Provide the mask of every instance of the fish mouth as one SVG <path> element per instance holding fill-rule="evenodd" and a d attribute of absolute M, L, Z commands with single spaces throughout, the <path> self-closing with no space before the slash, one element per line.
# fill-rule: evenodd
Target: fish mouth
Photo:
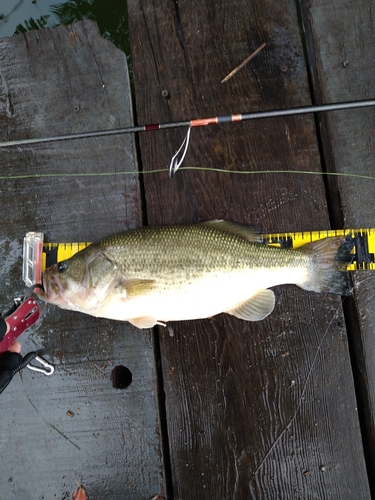
<path fill-rule="evenodd" d="M 42 280 L 42 288 L 38 295 L 40 299 L 46 302 L 53 302 L 59 295 L 60 289 L 57 277 L 52 274 L 47 270 L 43 273 Z"/>
<path fill-rule="evenodd" d="M 32 293 L 39 294 L 43 292 L 44 292 L 44 287 L 42 283 L 36 283 L 32 285 L 27 289 L 26 296 L 31 296 Z"/>

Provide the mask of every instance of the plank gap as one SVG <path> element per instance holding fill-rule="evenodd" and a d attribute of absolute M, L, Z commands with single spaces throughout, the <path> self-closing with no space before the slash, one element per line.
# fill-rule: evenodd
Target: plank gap
<path fill-rule="evenodd" d="M 375 440 L 374 421 L 372 413 L 371 398 L 369 383 L 371 376 L 368 372 L 365 356 L 365 349 L 358 307 L 353 295 L 343 300 L 343 309 L 348 342 L 350 360 L 354 383 L 362 441 L 371 496 L 375 498 L 375 483 L 373 479 L 375 468 Z M 304 25 L 311 22 L 310 6 L 303 0 L 296 0 L 296 4 L 300 26 L 301 37 L 304 50 L 311 99 L 313 104 L 321 104 L 326 102 L 324 88 L 318 58 L 321 57 L 319 49 L 315 46 L 314 37 L 311 29 L 304 29 Z M 322 169 L 325 173 L 340 172 L 340 165 L 337 169 L 334 139 L 331 129 L 328 113 L 314 114 L 317 140 Z M 324 181 L 330 224 L 333 229 L 340 229 L 345 227 L 345 211 L 343 207 L 342 194 L 338 177 L 324 175 Z"/>
<path fill-rule="evenodd" d="M 371 410 L 370 397 L 368 389 L 368 376 L 366 367 L 363 343 L 358 312 L 353 296 L 345 298 L 343 302 L 344 315 L 346 323 L 350 357 L 355 389 L 361 433 L 369 483 L 372 498 L 375 498 L 375 483 L 374 479 L 375 463 L 375 436 L 373 415 Z"/>
<path fill-rule="evenodd" d="M 159 419 L 160 439 L 162 455 L 166 496 L 170 500 L 174 499 L 171 461 L 170 454 L 170 446 L 167 421 L 166 398 L 164 387 L 164 383 L 162 362 L 160 344 L 158 332 L 159 328 L 154 328 L 152 334 L 154 358 L 155 362 L 155 372 L 156 376 L 158 409 L 159 413 Z"/>
<path fill-rule="evenodd" d="M 344 220 L 340 193 L 338 185 L 337 178 L 323 174 L 337 171 L 332 169 L 334 162 L 333 157 L 327 159 L 326 156 L 329 150 L 328 146 L 325 142 L 329 136 L 329 131 L 327 123 L 325 119 L 326 113 L 314 113 L 314 121 L 315 125 L 317 142 L 323 176 L 323 180 L 325 189 L 330 225 L 332 229 L 340 229 L 344 227 Z M 324 104 L 323 93 L 319 90 L 319 86 L 314 85 L 313 66 L 314 68 L 314 53 L 310 55 L 309 42 L 306 37 L 306 31 L 304 27 L 304 22 L 301 4 L 299 0 L 295 1 L 301 37 L 301 42 L 303 49 L 303 54 L 305 61 L 309 91 L 312 105 Z"/>

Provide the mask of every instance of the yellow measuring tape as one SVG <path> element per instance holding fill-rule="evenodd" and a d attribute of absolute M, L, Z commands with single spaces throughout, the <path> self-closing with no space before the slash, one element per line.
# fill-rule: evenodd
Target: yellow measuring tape
<path fill-rule="evenodd" d="M 260 235 L 261 240 L 264 244 L 286 248 L 298 248 L 308 243 L 329 237 L 341 236 L 343 237 L 347 236 L 353 238 L 354 242 L 354 246 L 352 250 L 353 260 L 348 266 L 348 271 L 363 270 L 375 270 L 375 228 L 369 229 L 354 229 L 277 233 Z M 23 262 L 23 278 L 27 286 L 40 282 L 42 271 L 54 263 L 63 261 L 73 256 L 74 254 L 90 245 L 90 242 L 76 243 L 49 243 L 43 241 L 43 233 L 29 232 L 24 239 Z"/>
<path fill-rule="evenodd" d="M 48 243 L 44 242 L 43 245 L 43 251 L 42 270 L 48 267 L 54 263 L 63 261 L 71 258 L 74 254 L 90 245 L 90 242 L 78 243 Z"/>
<path fill-rule="evenodd" d="M 375 251 L 375 228 L 366 229 L 362 229 L 328 230 L 319 231 L 297 232 L 286 233 L 268 234 L 262 235 L 262 240 L 265 244 L 277 246 L 285 248 L 297 248 L 311 242 L 323 239 L 328 237 L 345 236 L 354 238 L 354 246 L 351 253 L 353 254 L 353 261 L 348 267 L 348 271 L 363 270 L 375 270 L 375 261 L 374 257 Z"/>
<path fill-rule="evenodd" d="M 311 242 L 330 237 L 343 236 L 341 237 L 349 236 L 354 238 L 355 245 L 352 251 L 354 258 L 353 262 L 348 266 L 348 270 L 358 270 L 362 269 L 371 270 L 375 270 L 375 264 L 374 260 L 375 250 L 375 228 L 369 229 L 359 229 L 331 230 L 300 232 L 295 232 L 266 234 L 260 235 L 261 241 L 266 244 L 286 248 L 297 248 Z M 91 244 L 87 242 L 85 243 L 43 243 L 43 271 L 47 266 L 47 256 L 54 252 L 51 263 L 59 262 L 70 258 L 76 253 Z"/>

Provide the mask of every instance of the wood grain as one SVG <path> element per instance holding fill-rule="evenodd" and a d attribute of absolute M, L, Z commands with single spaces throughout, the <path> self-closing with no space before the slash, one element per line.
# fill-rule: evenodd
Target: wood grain
<path fill-rule="evenodd" d="M 0 497 L 10 499 L 70 498 L 77 487 L 75 480 L 84 485 L 90 499 L 147 499 L 165 490 L 160 452 L 153 348 L 150 333 L 136 330 L 128 325 L 92 318 L 48 306 L 41 322 L 21 337 L 24 352 L 41 348 L 56 367 L 56 373 L 49 378 L 24 370 L 1 396 Z M 109 138 L 81 140 L 2 150 L 0 190 L 2 221 L 0 232 L 1 308 L 7 311 L 14 297 L 25 292 L 21 279 L 22 240 L 27 230 L 41 230 L 49 241 L 90 241 L 113 232 L 141 224 L 141 211 L 134 142 L 130 135 Z M 0 41 L 0 84 L 5 93 L 0 116 L 0 137 L 4 140 L 51 135 L 133 125 L 131 98 L 125 55 L 101 37 L 95 24 L 88 20 L 71 26 L 30 32 Z M 110 377 L 113 368 L 119 364 L 127 366 L 133 374 L 133 383 L 123 391 L 113 388 Z M 3 178 L 37 174 L 36 178 Z M 116 175 L 98 176 L 111 171 Z"/>
<path fill-rule="evenodd" d="M 344 320 L 340 298 L 309 293 L 290 286 L 276 289 L 277 303 L 274 313 L 262 323 L 248 323 L 223 315 L 202 321 L 170 324 L 159 332 L 163 368 L 173 484 L 175 498 L 338 498 L 369 497 Z M 156 2 L 130 0 L 128 4 L 138 124 L 151 123 L 310 104 L 309 88 L 295 5 L 289 2 L 202 1 Z M 210 127 L 192 131 L 192 139 L 185 165 L 226 169 L 227 173 L 180 171 L 171 182 L 165 174 L 148 174 L 144 179 L 147 219 L 150 224 L 186 222 L 223 218 L 255 225 L 262 231 L 305 230 L 330 227 L 322 177 L 292 174 L 297 170 L 320 171 L 321 167 L 313 117 L 294 117 L 253 123 Z M 140 150 L 143 172 L 165 167 L 182 141 L 185 131 L 151 132 L 140 136 Z M 263 42 L 268 46 L 225 85 L 220 83 L 224 76 Z M 267 175 L 234 175 L 231 170 L 265 170 L 271 170 Z M 277 169 L 287 169 L 291 174 L 272 174 Z M 167 90 L 169 98 L 162 97 L 162 90 Z"/>
<path fill-rule="evenodd" d="M 331 102 L 372 98 L 375 90 L 374 77 L 375 73 L 372 49 L 375 43 L 374 4 L 366 0 L 354 3 L 342 1 L 339 6 L 329 6 L 315 0 L 311 2 L 301 2 L 304 23 L 308 28 L 307 46 L 317 102 Z M 375 491 L 374 473 L 375 467 L 375 427 L 374 423 L 375 407 L 375 351 L 373 339 L 375 328 L 373 317 L 374 305 L 373 277 L 367 272 L 356 272 L 353 277 L 355 290 L 353 299 L 347 303 L 350 326 L 352 354 L 362 421 L 362 429 L 373 495 Z M 351 113 L 334 113 L 320 118 L 320 125 L 324 156 L 327 171 L 342 174 L 354 174 L 375 177 L 374 159 L 375 143 L 372 131 L 375 125 L 374 111 L 367 109 Z M 374 190 L 374 181 L 342 176 L 329 181 L 329 187 L 332 207 L 331 211 L 336 224 L 342 227 L 373 227 L 375 221 Z"/>

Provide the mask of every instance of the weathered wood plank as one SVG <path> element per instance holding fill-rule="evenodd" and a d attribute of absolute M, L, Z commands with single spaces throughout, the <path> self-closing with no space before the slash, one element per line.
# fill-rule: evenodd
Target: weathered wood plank
<path fill-rule="evenodd" d="M 339 298 L 311 294 L 292 287 L 276 289 L 277 305 L 273 314 L 263 322 L 250 324 L 222 315 L 210 320 L 171 324 L 160 333 L 174 493 L 176 498 L 348 498 L 369 496 L 343 317 Z M 252 2 L 238 1 L 150 2 L 130 0 L 128 6 L 135 83 L 137 118 L 139 124 L 177 120 L 263 109 L 309 104 L 310 99 L 295 7 L 291 2 Z M 290 174 L 246 175 L 229 174 L 231 170 L 321 170 L 313 118 L 305 117 L 234 125 L 224 125 L 192 131 L 192 139 L 185 165 L 222 168 L 229 173 L 182 171 L 170 182 L 166 174 L 148 174 L 144 179 L 148 223 L 186 222 L 222 218 L 249 223 L 267 231 L 326 228 L 329 221 L 322 178 L 316 175 L 306 178 Z M 142 168 L 146 171 L 168 166 L 171 157 L 183 138 L 184 131 L 146 133 L 140 137 Z M 264 41 L 268 47 L 224 86 L 219 81 Z M 162 90 L 168 90 L 169 99 L 162 96 Z"/>
<path fill-rule="evenodd" d="M 43 348 L 56 367 L 56 373 L 49 378 L 24 370 L 1 396 L 0 466 L 1 470 L 0 497 L 10 499 L 70 498 L 77 486 L 74 480 L 84 484 L 91 499 L 147 499 L 163 491 L 163 474 L 159 438 L 153 347 L 150 335 L 123 324 L 92 318 L 49 306 L 39 325 L 22 336 L 23 352 Z M 2 214 L 0 256 L 1 268 L 1 308 L 6 310 L 14 296 L 22 293 L 21 271 L 22 239 L 27 230 L 42 230 L 50 241 L 91 241 L 107 234 L 141 224 L 141 211 L 134 144 L 131 135 L 92 139 L 1 150 L 1 174 L 0 187 Z M 133 123 L 130 93 L 125 54 L 100 37 L 96 24 L 86 21 L 71 26 L 35 31 L 0 41 L 0 68 L 3 100 L 0 119 L 0 137 L 4 140 L 127 126 Z M 133 374 L 133 381 L 126 390 L 113 389 L 110 377 L 113 368 L 119 364 L 127 366 Z M 41 176 L 34 178 L 3 178 L 35 174 Z M 101 176 L 106 171 L 114 174 Z"/>
<path fill-rule="evenodd" d="M 307 39 L 307 44 L 317 102 L 329 102 L 373 98 L 375 93 L 373 48 L 375 43 L 375 8 L 373 2 L 366 0 L 354 3 L 346 1 L 336 5 L 313 0 L 312 2 L 301 1 L 302 11 Z M 375 489 L 374 475 L 375 467 L 375 346 L 373 340 L 375 328 L 374 321 L 374 276 L 365 272 L 357 272 L 354 276 L 354 303 L 350 303 L 353 357 L 358 378 L 358 390 L 362 405 L 362 418 L 365 447 L 371 473 L 373 493 Z M 375 115 L 372 109 L 351 112 L 330 114 L 320 120 L 327 171 L 342 174 L 354 174 L 375 177 L 374 157 L 375 145 L 373 132 L 375 125 Z M 332 199 L 332 211 L 337 225 L 348 227 L 375 227 L 374 180 L 340 176 L 336 179 L 330 179 L 330 192 Z"/>

